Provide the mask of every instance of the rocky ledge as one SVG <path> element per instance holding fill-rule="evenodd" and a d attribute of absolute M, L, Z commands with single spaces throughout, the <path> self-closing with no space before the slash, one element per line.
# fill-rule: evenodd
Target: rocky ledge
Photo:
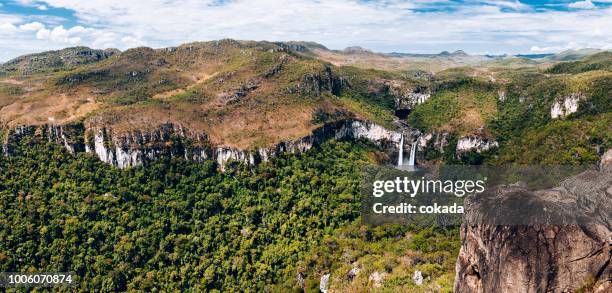
<path fill-rule="evenodd" d="M 331 138 L 342 139 L 365 139 L 385 148 L 396 149 L 401 137 L 401 133 L 387 129 L 372 122 L 355 120 L 344 120 L 324 125 L 317 129 L 310 135 L 294 141 L 283 141 L 271 147 L 251 149 L 241 149 L 224 146 L 216 146 L 211 143 L 205 133 L 195 132 L 178 125 L 170 123 L 163 124 L 152 130 L 136 130 L 120 132 L 113 129 L 91 123 L 62 125 L 19 126 L 9 130 L 2 143 L 2 151 L 6 156 L 12 153 L 11 146 L 26 137 L 58 143 L 63 146 L 71 153 L 85 152 L 95 154 L 100 160 L 118 167 L 123 168 L 140 165 L 147 161 L 155 160 L 162 156 L 183 157 L 187 160 L 199 162 L 209 159 L 215 160 L 222 170 L 229 161 L 238 161 L 251 165 L 266 161 L 280 153 L 295 153 L 307 151 L 315 145 Z"/>
<path fill-rule="evenodd" d="M 612 172 L 611 163 L 612 151 L 607 151 L 599 170 L 589 170 L 565 180 L 557 188 L 545 190 L 530 191 L 520 184 L 498 187 L 488 199 L 466 198 L 466 208 L 465 221 L 461 228 L 461 247 L 456 266 L 455 292 L 573 292 L 577 290 L 584 292 L 612 292 L 612 274 L 611 257 L 612 235 Z M 502 215 L 503 220 L 520 219 L 516 224 L 503 225 L 492 220 L 491 210 L 506 206 L 511 199 L 519 196 L 529 198 L 528 207 L 532 212 L 512 210 L 516 215 Z M 558 224 L 558 221 L 564 221 L 569 224 Z M 532 219 L 534 224 L 528 224 Z"/>

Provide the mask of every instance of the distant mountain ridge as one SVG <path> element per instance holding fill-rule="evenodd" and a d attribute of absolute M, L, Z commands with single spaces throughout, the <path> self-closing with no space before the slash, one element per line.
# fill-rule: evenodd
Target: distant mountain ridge
<path fill-rule="evenodd" d="M 65 68 L 72 68 L 76 66 L 97 62 L 108 58 L 120 52 L 118 49 L 93 49 L 81 46 L 79 47 L 72 47 L 59 50 L 45 52 L 25 55 L 12 59 L 0 65 L 0 70 L 9 73 L 14 72 L 22 74 L 29 74 Z"/>

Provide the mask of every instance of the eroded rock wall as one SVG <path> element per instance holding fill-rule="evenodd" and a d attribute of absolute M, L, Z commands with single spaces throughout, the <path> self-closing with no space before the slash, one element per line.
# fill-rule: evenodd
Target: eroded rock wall
<path fill-rule="evenodd" d="M 280 153 L 297 153 L 304 152 L 330 138 L 343 139 L 364 139 L 369 140 L 380 146 L 389 148 L 396 149 L 401 136 L 400 132 L 389 130 L 372 122 L 353 120 L 344 120 L 324 125 L 310 135 L 294 141 L 282 141 L 275 145 L 267 148 L 243 149 L 224 146 L 216 146 L 210 143 L 206 134 L 191 131 L 179 125 L 169 123 L 163 124 L 152 130 L 145 130 L 119 131 L 92 123 L 67 125 L 19 126 L 10 130 L 8 134 L 9 139 L 3 143 L 3 151 L 6 155 L 11 153 L 11 145 L 26 136 L 55 142 L 65 147 L 70 153 L 85 152 L 94 154 L 102 161 L 120 168 L 124 168 L 140 165 L 147 161 L 154 161 L 162 156 L 183 157 L 187 160 L 199 162 L 209 159 L 215 160 L 222 170 L 229 161 L 239 161 L 246 164 L 251 165 L 266 161 Z"/>
<path fill-rule="evenodd" d="M 467 197 L 465 221 L 461 228 L 461 247 L 456 266 L 455 293 L 468 292 L 573 292 L 580 289 L 584 292 L 612 292 L 612 281 L 611 249 L 612 243 L 612 175 L 610 164 L 602 162 L 599 171 L 589 170 L 563 181 L 559 187 L 546 190 L 530 191 L 520 185 L 503 186 L 495 190 L 492 198 L 487 200 Z M 515 218 L 525 222 L 518 225 L 497 223 L 492 219 L 491 210 L 496 209 L 510 198 L 526 195 L 530 199 L 530 208 L 537 206 L 538 210 L 531 211 L 531 216 L 539 219 L 532 224 L 527 224 L 528 212 L 512 210 L 508 213 L 517 213 Z M 566 224 L 548 223 L 543 220 L 553 218 L 541 215 L 551 215 L 564 219 L 574 219 Z M 509 218 L 508 216 L 497 213 L 500 217 Z"/>

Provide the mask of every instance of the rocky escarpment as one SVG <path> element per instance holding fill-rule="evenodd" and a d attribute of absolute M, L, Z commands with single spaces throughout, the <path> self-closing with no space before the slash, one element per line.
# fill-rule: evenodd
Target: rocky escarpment
<path fill-rule="evenodd" d="M 498 187 L 487 199 L 467 197 L 465 221 L 461 228 L 461 247 L 456 267 L 455 292 L 571 292 L 580 289 L 584 292 L 610 292 L 612 285 L 611 249 L 612 243 L 612 174 L 609 163 L 602 162 L 600 170 L 590 170 L 564 180 L 557 189 L 530 191 L 520 184 Z M 511 202 L 518 203 L 523 209 L 512 206 Z"/>
<path fill-rule="evenodd" d="M 477 136 L 466 136 L 459 139 L 458 138 L 456 150 L 458 154 L 471 151 L 475 151 L 479 153 L 484 152 L 490 150 L 499 146 L 498 142 Z"/>
<path fill-rule="evenodd" d="M 580 101 L 585 99 L 585 95 L 581 93 L 573 93 L 566 96 L 556 99 L 553 104 L 550 111 L 551 117 L 553 119 L 562 118 L 570 114 L 578 111 L 579 103 Z"/>
<path fill-rule="evenodd" d="M 489 139 L 479 135 L 468 135 L 457 138 L 453 134 L 446 132 L 433 132 L 429 133 L 426 133 L 418 137 L 418 154 L 423 154 L 429 150 L 432 150 L 441 154 L 451 151 L 458 158 L 460 158 L 467 153 L 472 152 L 481 153 L 493 150 L 499 147 L 499 143 L 493 139 Z M 456 146 L 454 145 L 454 141 L 456 141 Z"/>
<path fill-rule="evenodd" d="M 406 85 L 404 81 L 396 80 L 374 80 L 369 82 L 368 93 L 375 96 L 388 96 L 393 98 L 394 102 L 395 113 L 399 118 L 404 119 L 414 107 L 427 101 L 432 95 L 432 91 L 427 87 L 418 85 L 416 86 L 412 86 Z"/>
<path fill-rule="evenodd" d="M 224 146 L 216 146 L 211 143 L 205 133 L 195 132 L 178 125 L 169 123 L 163 124 L 152 130 L 137 130 L 122 132 L 92 123 L 61 125 L 19 126 L 9 130 L 2 144 L 3 153 L 9 155 L 13 152 L 11 147 L 26 137 L 58 143 L 63 146 L 71 153 L 84 152 L 95 154 L 99 159 L 109 164 L 122 168 L 140 165 L 145 162 L 155 160 L 163 156 L 182 157 L 190 161 L 200 162 L 209 159 L 215 160 L 222 170 L 229 161 L 237 161 L 251 165 L 268 160 L 272 157 L 282 153 L 297 153 L 307 151 L 317 144 L 331 138 L 342 139 L 364 139 L 369 140 L 384 148 L 396 149 L 402 133 L 390 130 L 371 122 L 355 120 L 344 120 L 327 124 L 317 129 L 310 135 L 294 141 L 282 141 L 271 147 L 251 149 L 241 149 Z"/>
<path fill-rule="evenodd" d="M 21 56 L 8 61 L 0 66 L 0 71 L 13 72 L 17 72 L 23 74 L 30 74 L 58 68 L 70 67 L 97 62 L 108 58 L 120 52 L 116 49 L 98 50 L 85 47 L 73 47 L 55 51 L 51 51 L 40 53 Z"/>
<path fill-rule="evenodd" d="M 321 72 L 305 74 L 302 78 L 302 80 L 297 87 L 297 91 L 305 95 L 309 95 L 320 96 L 322 93 L 327 92 L 337 96 L 341 95 L 343 89 L 350 87 L 350 83 L 344 78 L 333 72 L 331 66 L 327 65 Z"/>

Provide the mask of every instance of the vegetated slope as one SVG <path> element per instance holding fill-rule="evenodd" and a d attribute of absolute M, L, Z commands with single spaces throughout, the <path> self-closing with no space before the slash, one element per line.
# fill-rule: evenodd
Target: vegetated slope
<path fill-rule="evenodd" d="M 220 291 L 283 292 L 318 287 L 322 272 L 333 272 L 333 287 L 350 290 L 351 283 L 343 279 L 347 271 L 358 259 L 361 272 L 355 275 L 354 289 L 369 290 L 375 285 L 368 282 L 368 276 L 375 272 L 384 273 L 390 281 L 384 288 L 414 288 L 407 275 L 414 269 L 420 269 L 430 281 L 420 289 L 443 288 L 451 290 L 455 256 L 459 253 L 457 231 L 399 227 L 372 228 L 360 225 L 360 169 L 377 155 L 372 146 L 351 142 L 330 141 L 304 154 L 280 156 L 267 163 L 248 168 L 238 164 L 229 165 L 224 173 L 219 173 L 211 160 L 200 163 L 190 163 L 181 158 L 168 159 L 150 165 L 121 170 L 102 163 L 90 154 L 71 155 L 53 143 L 41 144 L 25 139 L 15 150 L 15 156 L 0 157 L 0 246 L 0 271 L 55 271 L 76 272 L 77 290 L 102 292 L 131 291 Z"/>
<path fill-rule="evenodd" d="M 574 61 L 579 60 L 591 55 L 602 52 L 603 51 L 599 49 L 589 48 L 582 49 L 578 49 L 574 50 L 570 49 L 544 57 L 546 59 L 554 61 Z"/>
<path fill-rule="evenodd" d="M 83 120 L 111 127 L 118 131 L 153 128 L 164 122 L 172 122 L 193 130 L 207 133 L 213 143 L 244 148 L 272 144 L 281 140 L 290 140 L 305 136 L 324 121 L 313 119 L 315 113 L 343 113 L 334 119 L 350 117 L 366 117 L 381 124 L 390 125 L 393 111 L 393 97 L 385 93 L 371 93 L 366 85 L 386 79 L 401 80 L 401 84 L 408 88 L 419 81 L 411 75 L 354 69 L 341 69 L 322 61 L 307 56 L 307 48 L 294 44 L 224 40 L 212 42 L 186 44 L 179 47 L 162 49 L 139 48 L 128 50 L 102 61 L 47 75 L 16 76 L 0 80 L 0 84 L 6 88 L 0 98 L 4 106 L 0 111 L 0 121 L 7 125 L 28 124 L 61 123 Z M 367 99 L 371 95 L 376 95 L 376 99 Z"/>
<path fill-rule="evenodd" d="M 603 70 L 612 71 L 612 52 L 608 51 L 603 52 L 591 55 L 584 58 L 582 60 L 570 62 L 564 62 L 558 63 L 551 67 L 547 71 L 548 73 L 561 74 L 565 73 L 570 74 L 575 74 L 589 71 L 598 70 Z"/>
<path fill-rule="evenodd" d="M 605 63 L 610 53 L 605 51 L 588 57 L 581 61 L 556 64 L 569 73 L 548 75 L 549 70 L 542 70 L 532 67 L 512 69 L 501 67 L 476 70 L 467 68 L 450 69 L 436 73 L 435 94 L 424 103 L 416 106 L 407 119 L 410 124 L 428 132 L 446 132 L 452 135 L 449 144 L 451 151 L 456 138 L 471 135 L 497 140 L 500 144 L 499 150 L 475 154 L 480 162 L 486 161 L 498 163 L 538 163 L 567 164 L 595 162 L 604 151 L 612 147 L 612 119 L 612 73 Z M 439 151 L 427 148 L 425 158 L 436 159 L 440 156 Z M 558 117 L 553 115 L 556 106 L 568 111 Z M 577 107 L 571 111 L 565 108 L 573 104 Z M 453 162 L 453 158 L 446 156 L 444 160 Z"/>
<path fill-rule="evenodd" d="M 612 147 L 612 71 L 590 71 L 578 74 L 551 76 L 534 74 L 527 78 L 518 79 L 506 86 L 508 99 L 500 104 L 500 115 L 490 122 L 491 127 L 503 143 L 497 161 L 501 163 L 531 163 L 566 164 L 596 162 L 601 154 Z M 552 118 L 551 111 L 553 103 L 563 103 L 573 97 L 580 97 L 577 110 L 564 117 Z"/>
<path fill-rule="evenodd" d="M 4 75 L 19 74 L 25 74 L 25 75 L 38 73 L 58 71 L 69 69 L 77 66 L 97 62 L 106 59 L 115 54 L 119 53 L 117 49 L 98 50 L 85 47 L 73 47 L 55 51 L 50 51 L 39 53 L 21 56 L 6 62 L 0 65 L 0 76 Z"/>
<path fill-rule="evenodd" d="M 370 120 L 391 128 L 399 99 L 409 99 L 412 93 L 425 93 L 432 96 L 425 103 L 411 107 L 407 122 L 425 132 L 452 133 L 448 148 L 461 136 L 474 135 L 501 142 L 500 153 L 503 162 L 519 159 L 505 145 L 520 145 L 521 136 L 531 137 L 537 146 L 533 153 L 555 154 L 549 150 L 554 147 L 571 149 L 576 144 L 582 144 L 580 152 L 565 155 L 577 161 L 591 161 L 610 143 L 602 126 L 609 112 L 610 52 L 603 52 L 589 56 L 580 61 L 556 64 L 547 69 L 540 69 L 541 63 L 521 67 L 505 59 L 485 64 L 449 68 L 433 74 L 414 70 L 407 71 L 368 69 L 364 66 L 336 66 L 320 59 L 329 60 L 321 52 L 350 56 L 359 62 L 368 62 L 369 55 L 378 58 L 413 58 L 413 56 L 379 54 L 360 48 L 350 48 L 344 51 L 332 51 L 317 43 L 299 42 L 281 43 L 223 40 L 188 44 L 164 49 L 134 48 L 96 62 L 32 74 L 13 74 L 0 78 L 0 123 L 7 126 L 83 121 L 110 128 L 116 133 L 155 128 L 168 121 L 194 131 L 207 134 L 213 145 L 246 148 L 269 146 L 284 140 L 294 140 L 308 135 L 321 124 L 351 117 Z M 585 140 L 547 143 L 533 137 L 528 131 L 546 131 L 545 126 L 573 124 L 571 134 L 562 137 L 589 137 Z M 554 118 L 550 115 L 553 104 L 573 94 L 581 97 L 578 112 L 566 117 Z M 439 59 L 469 58 L 463 52 L 417 57 L 434 63 Z M 440 155 L 438 150 L 425 156 L 431 160 Z M 585 128 L 592 129 L 595 134 L 585 136 Z M 551 160 L 538 155 L 532 159 Z"/>

